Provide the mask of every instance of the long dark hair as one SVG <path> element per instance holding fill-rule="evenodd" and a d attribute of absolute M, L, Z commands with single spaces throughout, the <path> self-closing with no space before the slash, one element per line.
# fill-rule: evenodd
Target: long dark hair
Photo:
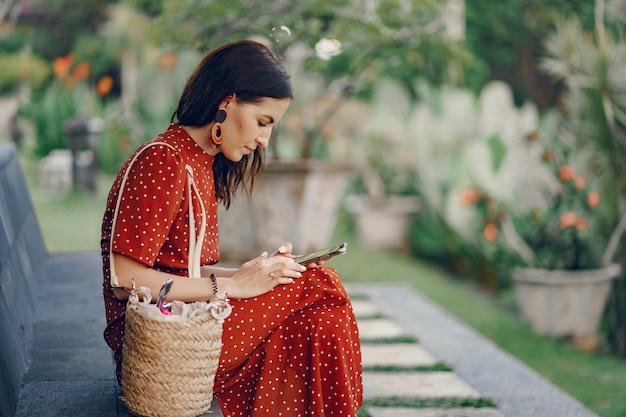
<path fill-rule="evenodd" d="M 289 76 L 277 57 L 272 51 L 262 44 L 251 40 L 242 40 L 225 44 L 208 52 L 187 81 L 176 109 L 172 116 L 172 123 L 176 120 L 183 126 L 202 127 L 214 121 L 219 105 L 226 97 L 235 93 L 238 100 L 251 103 L 258 102 L 264 98 L 282 99 L 287 98 L 293 99 L 293 92 Z M 216 156 L 213 166 L 216 195 L 228 209 L 234 193 L 240 185 L 250 193 L 253 189 L 255 180 L 262 172 L 265 162 L 265 155 L 262 147 L 257 147 L 253 154 L 244 156 L 239 162 L 231 162 L 221 152 Z"/>

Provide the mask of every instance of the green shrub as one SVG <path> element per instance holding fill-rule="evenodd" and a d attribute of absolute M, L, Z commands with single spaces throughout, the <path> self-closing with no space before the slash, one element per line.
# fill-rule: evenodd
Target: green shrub
<path fill-rule="evenodd" d="M 0 55 L 0 94 L 9 94 L 15 92 L 21 83 L 27 83 L 34 89 L 40 88 L 49 79 L 51 72 L 50 68 L 47 62 L 37 56 L 18 53 Z"/>

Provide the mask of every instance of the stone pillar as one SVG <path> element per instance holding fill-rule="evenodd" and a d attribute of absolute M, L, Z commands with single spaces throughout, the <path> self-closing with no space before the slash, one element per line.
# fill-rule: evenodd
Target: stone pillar
<path fill-rule="evenodd" d="M 98 164 L 98 149 L 99 135 L 103 128 L 104 121 L 99 118 L 88 118 L 80 115 L 76 115 L 64 122 L 64 130 L 67 134 L 69 139 L 69 145 L 72 155 L 72 172 L 73 184 L 75 188 L 83 188 L 94 193 L 97 192 Z"/>

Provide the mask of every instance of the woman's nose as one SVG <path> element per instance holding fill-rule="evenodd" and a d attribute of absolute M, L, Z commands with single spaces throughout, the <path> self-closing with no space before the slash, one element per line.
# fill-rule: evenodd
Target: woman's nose
<path fill-rule="evenodd" d="M 269 138 L 266 138 L 262 136 L 259 136 L 256 140 L 257 143 L 261 148 L 266 149 L 269 143 Z"/>

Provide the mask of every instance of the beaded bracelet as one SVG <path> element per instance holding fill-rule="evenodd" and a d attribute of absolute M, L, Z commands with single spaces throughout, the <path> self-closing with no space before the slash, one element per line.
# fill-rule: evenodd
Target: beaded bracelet
<path fill-rule="evenodd" d="M 214 273 L 211 273 L 210 277 L 212 284 L 213 290 L 213 294 L 215 295 L 219 294 L 218 293 L 217 279 Z"/>

